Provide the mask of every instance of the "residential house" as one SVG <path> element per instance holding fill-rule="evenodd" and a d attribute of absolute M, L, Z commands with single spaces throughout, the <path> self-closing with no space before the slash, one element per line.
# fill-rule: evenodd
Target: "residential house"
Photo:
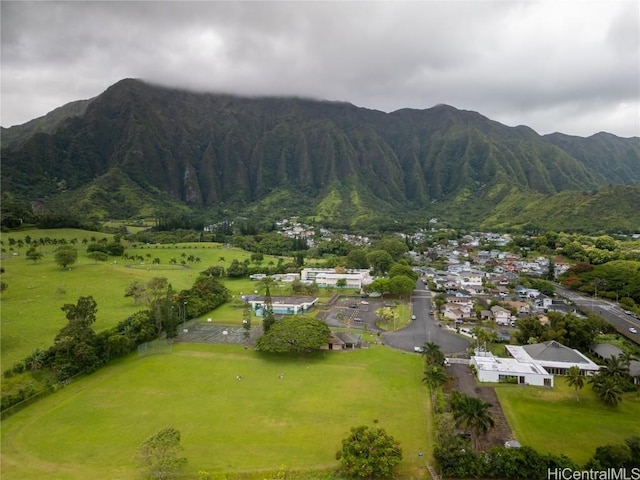
<path fill-rule="evenodd" d="M 572 349 L 561 344 L 556 341 L 548 341 L 541 343 L 521 346 L 511 345 L 506 345 L 505 347 L 508 353 L 514 358 L 524 362 L 529 362 L 534 361 L 541 366 L 548 372 L 554 375 L 565 375 L 568 369 L 574 366 L 578 367 L 583 375 L 591 375 L 599 370 L 600 367 L 576 349 Z"/>
<path fill-rule="evenodd" d="M 500 325 L 509 325 L 513 319 L 510 311 L 498 305 L 491 306 L 491 312 L 496 323 Z"/>
<path fill-rule="evenodd" d="M 506 358 L 495 357 L 491 352 L 477 351 L 475 355 L 471 357 L 471 364 L 475 366 L 478 380 L 482 382 L 514 382 L 521 385 L 532 385 L 549 387 L 553 387 L 554 378 L 542 365 L 530 359 Z"/>

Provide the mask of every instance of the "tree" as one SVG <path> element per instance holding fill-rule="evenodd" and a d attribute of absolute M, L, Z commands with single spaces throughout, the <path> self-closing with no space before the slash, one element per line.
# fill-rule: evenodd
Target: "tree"
<path fill-rule="evenodd" d="M 61 309 L 65 314 L 68 322 L 55 337 L 53 345 L 50 350 L 53 361 L 53 367 L 59 379 L 65 379 L 79 373 L 89 373 L 98 368 L 101 362 L 98 355 L 95 333 L 92 326 L 96 319 L 97 305 L 93 297 L 79 297 L 76 304 L 65 304 Z"/>
<path fill-rule="evenodd" d="M 87 256 L 93 260 L 95 264 L 99 261 L 103 262 L 108 260 L 108 254 L 99 251 L 90 252 Z"/>
<path fill-rule="evenodd" d="M 601 368 L 600 373 L 607 377 L 613 378 L 616 383 L 621 384 L 629 379 L 629 371 L 628 367 L 621 358 L 620 356 L 616 356 L 612 355 L 611 357 L 605 360 L 605 365 Z"/>
<path fill-rule="evenodd" d="M 72 246 L 68 245 L 62 245 L 56 249 L 54 259 L 57 264 L 63 268 L 67 268 L 69 266 L 73 264 L 77 261 L 78 254 L 77 249 Z"/>
<path fill-rule="evenodd" d="M 391 256 L 393 260 L 397 262 L 403 255 L 409 251 L 409 249 L 404 241 L 401 240 L 396 237 L 396 238 L 385 237 L 375 242 L 373 246 L 373 250 L 379 250 L 387 252 Z"/>
<path fill-rule="evenodd" d="M 447 375 L 443 366 L 427 365 L 424 374 L 423 381 L 428 387 L 432 395 L 432 403 L 434 410 L 436 407 L 436 395 L 437 389 L 441 387 L 446 383 L 447 379 Z"/>
<path fill-rule="evenodd" d="M 327 344 L 331 333 L 329 327 L 322 321 L 311 317 L 299 316 L 290 316 L 282 319 L 272 325 L 267 333 L 266 333 L 257 341 L 257 346 L 260 351 L 279 353 L 289 352 L 298 353 L 304 353 L 310 351 L 318 350 Z"/>
<path fill-rule="evenodd" d="M 27 250 L 26 254 L 26 258 L 29 260 L 33 261 L 34 263 L 40 260 L 43 256 L 43 254 L 34 247 L 32 247 Z"/>
<path fill-rule="evenodd" d="M 426 342 L 423 346 L 422 356 L 425 358 L 427 365 L 436 366 L 443 366 L 444 364 L 445 356 L 441 349 L 439 345 L 433 342 Z"/>
<path fill-rule="evenodd" d="M 450 403 L 454 419 L 457 426 L 470 430 L 475 451 L 478 452 L 478 437 L 483 434 L 486 434 L 490 428 L 494 427 L 494 421 L 489 410 L 492 405 L 476 397 L 470 397 L 455 391 Z"/>
<path fill-rule="evenodd" d="M 399 275 L 390 279 L 390 292 L 397 294 L 401 297 L 410 295 L 413 291 L 415 287 L 415 281 L 408 277 L 403 275 Z"/>
<path fill-rule="evenodd" d="M 399 442 L 380 427 L 370 427 L 363 425 L 356 427 L 352 427 L 348 436 L 342 440 L 342 448 L 336 454 L 336 459 L 340 461 L 340 469 L 342 473 L 351 478 L 379 479 L 392 478 L 395 467 L 402 461 L 402 452 Z"/>
<path fill-rule="evenodd" d="M 578 390 L 583 388 L 585 382 L 585 378 L 582 374 L 578 366 L 572 366 L 567 370 L 566 375 L 567 383 L 569 386 L 573 386 L 575 391 L 576 401 L 580 401 L 579 400 Z"/>
<path fill-rule="evenodd" d="M 272 302 L 269 284 L 266 285 L 265 299 L 263 307 L 263 331 L 266 335 L 272 327 L 276 321 L 273 311 Z"/>
<path fill-rule="evenodd" d="M 374 275 L 382 275 L 386 274 L 389 270 L 394 261 L 391 255 L 387 252 L 383 250 L 375 250 L 367 254 L 367 259 L 373 269 Z"/>
<path fill-rule="evenodd" d="M 140 301 L 144 299 L 146 294 L 146 287 L 142 283 L 138 281 L 133 281 L 127 288 L 124 295 L 126 297 L 133 297 L 135 306 L 140 302 Z"/>
<path fill-rule="evenodd" d="M 251 308 L 250 303 L 246 302 L 243 308 L 243 321 L 242 319 L 243 327 L 243 334 L 245 343 L 249 341 L 250 336 L 251 324 Z"/>
<path fill-rule="evenodd" d="M 440 293 L 434 297 L 434 301 L 436 305 L 437 311 L 440 312 L 442 308 L 447 302 L 446 296 L 444 294 Z"/>
<path fill-rule="evenodd" d="M 415 282 L 419 277 L 418 273 L 413 270 L 410 266 L 399 263 L 395 263 L 390 269 L 388 275 L 390 279 L 391 279 L 397 276 L 402 275 L 409 278 L 413 280 L 415 286 Z"/>
<path fill-rule="evenodd" d="M 592 385 L 593 390 L 597 397 L 601 401 L 606 405 L 615 407 L 622 401 L 621 390 L 619 383 L 615 377 L 606 375 L 604 372 L 600 371 L 590 377 L 589 381 Z"/>
<path fill-rule="evenodd" d="M 350 269 L 364 269 L 369 268 L 369 262 L 365 250 L 357 248 L 350 251 L 347 255 L 345 261 L 345 266 Z"/>
<path fill-rule="evenodd" d="M 390 292 L 390 280 L 386 278 L 378 278 L 366 287 L 369 292 L 379 292 L 383 297 L 385 292 Z"/>
<path fill-rule="evenodd" d="M 145 441 L 137 450 L 136 461 L 138 467 L 142 469 L 147 476 L 155 479 L 162 480 L 176 478 L 182 469 L 188 462 L 186 458 L 182 456 L 183 448 L 180 444 L 180 432 L 174 428 L 168 427 L 163 429 Z"/>

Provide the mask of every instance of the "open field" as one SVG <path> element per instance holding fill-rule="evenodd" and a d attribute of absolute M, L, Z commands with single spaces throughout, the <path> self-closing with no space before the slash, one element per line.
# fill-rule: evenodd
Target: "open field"
<path fill-rule="evenodd" d="M 111 241 L 112 235 L 72 229 L 55 229 L 51 230 L 29 230 L 2 235 L 3 256 L 1 261 L 5 271 L 2 275 L 2 281 L 7 283 L 8 288 L 1 296 L 2 318 L 1 353 L 0 360 L 4 370 L 28 355 L 36 348 L 48 348 L 59 330 L 67 323 L 61 308 L 65 303 L 75 303 L 80 296 L 93 296 L 99 306 L 95 327 L 96 332 L 111 327 L 142 308 L 124 295 L 125 289 L 134 281 L 146 282 L 153 277 L 166 277 L 176 291 L 191 287 L 199 272 L 213 265 L 228 267 L 235 258 L 241 261 L 250 257 L 250 253 L 237 249 L 227 249 L 213 243 L 195 243 L 168 245 L 146 245 L 128 246 L 124 253 L 143 257 L 146 261 L 126 261 L 111 256 L 108 262 L 95 262 L 87 257 L 83 239 L 90 241 L 105 238 Z M 45 256 L 36 263 L 26 259 L 27 244 L 18 249 L 17 240 L 24 240 L 27 235 L 34 239 L 47 237 L 56 239 L 77 240 L 78 260 L 69 270 L 64 270 L 54 263 L 55 245 L 45 245 L 40 250 Z M 232 302 L 214 312 L 218 321 L 240 324 L 242 312 Z M 247 279 L 224 281 L 238 301 L 240 293 L 247 294 L 256 291 L 257 283 Z M 179 263 L 184 255 L 198 257 L 201 262 L 184 265 L 170 265 L 169 260 L 175 257 Z M 265 256 L 263 263 L 277 262 L 277 258 Z M 160 258 L 159 266 L 150 264 L 153 258 Z M 9 247 L 9 239 L 13 240 L 15 246 Z M 279 293 L 277 288 L 272 291 L 275 296 Z"/>
<path fill-rule="evenodd" d="M 630 435 L 640 435 L 640 396 L 636 393 L 626 393 L 618 407 L 607 407 L 597 400 L 589 384 L 579 391 L 580 400 L 576 401 L 573 388 L 566 385 L 564 378 L 556 376 L 554 389 L 529 386 L 525 388 L 508 385 L 500 385 L 495 389 L 505 414 L 518 441 L 539 451 L 566 455 L 579 464 L 583 464 L 594 454 L 596 447 L 608 444 L 620 444 Z"/>
<path fill-rule="evenodd" d="M 422 357 L 402 353 L 380 346 L 358 351 L 321 353 L 313 357 L 271 357 L 237 346 L 176 344 L 172 354 L 138 358 L 133 354 L 73 384 L 2 421 L 2 480 L 108 478 L 113 480 L 138 478 L 133 459 L 137 445 L 162 428 L 170 425 L 180 430 L 186 456 L 189 460 L 188 478 L 197 478 L 197 471 L 221 472 L 276 471 L 282 464 L 291 469 L 330 469 L 336 467 L 335 453 L 350 427 L 379 420 L 381 426 L 401 442 L 405 458 L 403 464 L 404 478 L 416 478 L 419 473 L 417 452 L 431 452 L 427 391 L 421 383 Z"/>

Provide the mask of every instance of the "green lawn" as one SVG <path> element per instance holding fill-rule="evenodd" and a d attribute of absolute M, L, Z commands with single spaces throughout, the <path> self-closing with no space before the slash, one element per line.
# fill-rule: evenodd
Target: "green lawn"
<path fill-rule="evenodd" d="M 338 466 L 334 455 L 352 425 L 371 424 L 377 418 L 381 426 L 400 441 L 405 455 L 403 470 L 417 473 L 417 451 L 431 451 L 428 396 L 421 382 L 422 360 L 419 356 L 402 354 L 382 346 L 351 352 L 329 352 L 313 357 L 267 357 L 238 346 L 177 344 L 171 354 L 138 358 L 133 355 L 101 370 L 32 405 L 2 422 L 2 479 L 40 479 L 135 478 L 134 454 L 137 446 L 164 426 L 173 426 L 181 431 L 185 454 L 189 460 L 189 478 L 197 478 L 197 471 L 221 472 L 276 471 L 282 464 L 291 469 L 326 469 Z"/>
<path fill-rule="evenodd" d="M 583 464 L 594 454 L 596 447 L 608 444 L 621 444 L 629 435 L 640 435 L 640 396 L 636 393 L 625 394 L 622 402 L 616 407 L 607 407 L 598 401 L 592 391 L 590 385 L 586 385 L 579 393 L 580 400 L 576 401 L 573 388 L 566 385 L 564 378 L 555 376 L 555 387 L 550 389 L 501 385 L 495 389 L 503 409 L 517 440 L 524 445 L 530 446 L 539 451 L 566 455 L 579 464 Z"/>
<path fill-rule="evenodd" d="M 93 296 L 98 304 L 97 322 L 94 326 L 96 332 L 115 325 L 143 307 L 134 305 L 133 300 L 124 296 L 125 289 L 134 281 L 146 282 L 153 277 L 166 277 L 176 290 L 190 288 L 199 272 L 213 265 L 228 266 L 234 258 L 241 261 L 250 257 L 250 253 L 237 249 L 225 249 L 214 243 L 194 243 L 170 245 L 149 245 L 127 246 L 126 255 L 139 255 L 147 260 L 143 264 L 111 257 L 108 263 L 95 262 L 86 256 L 86 245 L 82 244 L 83 238 L 91 242 L 91 237 L 111 239 L 110 235 L 71 229 L 55 229 L 51 230 L 29 230 L 2 235 L 3 258 L 1 263 L 5 270 L 2 279 L 9 287 L 1 296 L 1 351 L 0 360 L 3 370 L 29 355 L 35 348 L 48 348 L 59 330 L 67 323 L 61 308 L 65 303 L 75 303 L 80 296 Z M 32 239 L 45 237 L 78 241 L 78 261 L 68 270 L 62 269 L 54 263 L 54 246 L 42 246 L 43 259 L 35 263 L 25 258 L 27 246 L 9 248 L 9 239 L 24 240 L 28 234 Z M 245 279 L 225 282 L 237 300 L 241 293 L 253 293 L 258 283 Z M 228 321 L 233 324 L 241 322 L 241 310 L 230 304 L 226 309 L 214 312 L 218 319 Z M 199 257 L 201 261 L 183 266 L 169 264 L 170 258 L 183 259 L 182 254 Z M 265 256 L 264 263 L 277 262 L 275 258 Z M 151 259 L 160 258 L 160 265 L 151 265 Z"/>

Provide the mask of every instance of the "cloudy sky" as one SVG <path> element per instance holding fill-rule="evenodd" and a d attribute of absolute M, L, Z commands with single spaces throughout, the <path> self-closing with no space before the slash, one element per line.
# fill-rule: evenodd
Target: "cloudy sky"
<path fill-rule="evenodd" d="M 480 113 L 508 125 L 529 125 L 542 135 L 556 131 L 585 137 L 603 130 L 625 137 L 640 136 L 640 5 L 639 1 L 525 0 L 322 2 L 295 1 L 281 2 L 161 2 L 157 1 L 105 2 L 1 1 L 1 125 L 6 127 L 28 121 L 70 101 L 94 97 L 122 78 L 133 77 L 175 87 L 250 95 L 293 95 L 350 102 L 361 107 L 390 111 L 406 107 L 422 109 L 443 103 Z"/>

